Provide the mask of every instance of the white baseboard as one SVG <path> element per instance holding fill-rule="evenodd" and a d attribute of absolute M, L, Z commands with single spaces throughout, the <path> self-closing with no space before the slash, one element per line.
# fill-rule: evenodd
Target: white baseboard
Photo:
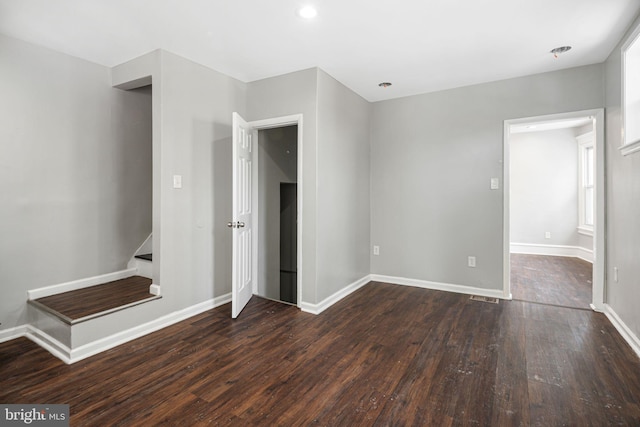
<path fill-rule="evenodd" d="M 130 277 L 136 274 L 136 269 L 127 269 L 116 272 L 100 275 L 78 280 L 50 286 L 40 288 L 27 291 L 29 300 L 32 300 L 70 291 L 89 287 L 125 278 Z"/>
<path fill-rule="evenodd" d="M 438 290 L 457 293 L 482 296 L 509 300 L 513 299 L 511 295 L 505 296 L 503 290 L 479 288 L 464 285 L 460 285 L 436 282 L 383 275 L 372 274 L 370 277 L 371 281 L 374 281 L 422 288 L 434 290 Z"/>
<path fill-rule="evenodd" d="M 0 343 L 4 342 L 21 337 L 26 336 L 30 326 L 26 324 L 7 329 L 0 330 Z"/>
<path fill-rule="evenodd" d="M 71 350 L 70 358 L 70 363 L 74 363 L 81 360 L 148 334 L 169 326 L 206 311 L 227 303 L 231 301 L 231 293 L 229 293 L 166 315 L 152 321 L 87 344 Z"/>
<path fill-rule="evenodd" d="M 0 343 L 22 337 L 26 337 L 48 351 L 52 354 L 68 364 L 70 363 L 69 355 L 71 350 L 68 347 L 46 333 L 28 324 L 27 324 L 0 331 Z"/>
<path fill-rule="evenodd" d="M 518 243 L 510 243 L 510 253 L 523 254 L 538 255 L 555 256 L 576 257 L 588 262 L 593 263 L 594 259 L 593 251 L 579 246 L 551 245 L 538 244 Z"/>
<path fill-rule="evenodd" d="M 67 364 L 71 364 L 130 341 L 174 324 L 201 313 L 227 303 L 231 301 L 231 293 L 229 293 L 166 315 L 154 320 L 132 328 L 75 348 L 71 349 L 46 333 L 30 325 L 26 325 L 22 327 L 25 331 L 19 335 L 12 337 L 25 336 L 44 348 Z"/>
<path fill-rule="evenodd" d="M 640 357 L 640 340 L 622 320 L 609 304 L 604 304 L 604 312 L 607 317 L 614 326 L 625 340 L 632 348 L 636 354 Z"/>
<path fill-rule="evenodd" d="M 25 336 L 67 364 L 73 363 L 70 356 L 72 350 L 67 346 L 43 331 L 31 325 L 28 325 L 28 331 Z"/>
<path fill-rule="evenodd" d="M 371 281 L 370 275 L 368 275 L 350 284 L 344 288 L 333 294 L 317 304 L 301 302 L 300 307 L 302 311 L 313 314 L 319 314 L 337 302 L 359 289 Z"/>

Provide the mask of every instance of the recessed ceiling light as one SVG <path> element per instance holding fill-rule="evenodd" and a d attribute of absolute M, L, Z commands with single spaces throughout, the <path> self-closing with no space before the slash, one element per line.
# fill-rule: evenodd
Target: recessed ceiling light
<path fill-rule="evenodd" d="M 392 85 L 392 83 L 388 82 L 382 82 L 378 84 L 379 87 L 386 88 Z"/>
<path fill-rule="evenodd" d="M 298 15 L 303 18 L 306 19 L 311 19 L 317 16 L 317 9 L 312 6 L 305 6 L 298 10 Z"/>
<path fill-rule="evenodd" d="M 568 51 L 573 47 L 569 46 L 562 46 L 553 49 L 549 52 L 553 54 L 554 58 L 558 58 L 559 55 Z"/>

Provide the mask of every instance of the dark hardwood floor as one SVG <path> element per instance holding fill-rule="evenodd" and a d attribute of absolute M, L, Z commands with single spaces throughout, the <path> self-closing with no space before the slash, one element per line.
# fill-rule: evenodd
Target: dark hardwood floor
<path fill-rule="evenodd" d="M 579 258 L 520 254 L 511 254 L 511 290 L 513 299 L 576 308 L 589 309 L 592 298 L 592 264 Z"/>
<path fill-rule="evenodd" d="M 316 316 L 301 312 L 295 307 L 254 297 L 237 320 L 231 319 L 228 304 L 67 367 L 26 338 L 0 344 L 0 403 L 70 403 L 72 426 L 230 425 L 417 426 L 476 425 L 485 426 L 640 425 L 640 360 L 603 315 L 589 311 L 515 301 L 501 301 L 499 305 L 469 300 L 470 296 L 373 282 Z"/>
<path fill-rule="evenodd" d="M 40 298 L 30 302 L 35 304 L 46 310 L 55 314 L 66 322 L 70 323 L 132 304 L 146 302 L 160 297 L 150 294 L 149 290 L 152 280 L 138 275 L 103 284 Z"/>

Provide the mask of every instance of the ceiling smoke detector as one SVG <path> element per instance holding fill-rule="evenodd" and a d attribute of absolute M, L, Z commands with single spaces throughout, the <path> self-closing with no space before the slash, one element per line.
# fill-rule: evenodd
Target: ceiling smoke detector
<path fill-rule="evenodd" d="M 378 84 L 379 87 L 386 88 L 392 85 L 392 83 L 388 82 L 382 82 Z"/>
<path fill-rule="evenodd" d="M 550 53 L 553 54 L 554 58 L 558 58 L 560 54 L 564 53 L 570 50 L 571 50 L 572 47 L 570 46 L 560 46 L 562 47 L 558 47 L 551 50 Z"/>

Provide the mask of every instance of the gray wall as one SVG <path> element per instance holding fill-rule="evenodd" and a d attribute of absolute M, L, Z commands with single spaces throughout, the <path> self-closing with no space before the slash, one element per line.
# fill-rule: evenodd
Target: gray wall
<path fill-rule="evenodd" d="M 640 311 L 637 306 L 640 299 L 640 217 L 640 151 L 627 156 L 622 156 L 618 148 L 622 145 L 621 132 L 622 125 L 621 94 L 621 56 L 620 51 L 621 44 L 615 48 L 605 64 L 606 100 L 605 108 L 606 118 L 607 198 L 607 248 L 606 295 L 605 302 L 610 305 L 636 336 L 640 336 Z M 614 281 L 613 267 L 619 268 L 619 282 Z M 640 24 L 638 19 L 633 27 Z"/>
<path fill-rule="evenodd" d="M 0 114 L 2 118 L 0 129 L 0 292 L 0 330 L 27 323 L 27 290 L 112 272 L 126 268 L 127 261 L 151 231 L 151 171 L 150 167 L 151 119 L 149 90 L 127 92 L 112 88 L 108 68 L 0 35 Z"/>
<path fill-rule="evenodd" d="M 231 231 L 225 226 L 231 217 L 231 112 L 237 111 L 243 114 L 245 110 L 246 85 L 220 73 L 165 51 L 157 51 L 113 68 L 114 85 L 151 75 L 153 79 L 154 127 L 154 220 L 153 224 L 154 266 L 154 282 L 161 284 L 163 298 L 134 310 L 128 310 L 116 327 L 110 324 L 84 331 L 78 328 L 78 336 L 74 338 L 74 346 L 94 340 L 97 335 L 108 335 L 118 330 L 129 328 L 162 315 L 195 305 L 231 292 Z M 175 190 L 172 186 L 172 175 L 182 175 L 183 188 Z"/>
<path fill-rule="evenodd" d="M 316 303 L 368 273 L 372 273 L 496 289 L 502 289 L 502 190 L 489 191 L 490 177 L 502 177 L 503 120 L 607 106 L 607 301 L 637 336 L 640 332 L 640 315 L 637 311 L 640 243 L 640 208 L 640 154 L 621 157 L 620 53 L 616 48 L 606 63 L 369 104 L 320 70 L 312 69 L 246 84 L 161 50 L 112 70 L 119 79 L 153 76 L 153 151 L 154 255 L 158 261 L 154 275 L 162 286 L 164 298 L 123 315 L 117 323 L 78 333 L 75 346 L 231 291 L 230 234 L 226 226 L 231 214 L 231 111 L 238 111 L 250 120 L 304 113 L 304 147 L 303 302 Z M 0 132 L 0 236 L 0 321 L 3 329 L 26 323 L 26 290 L 122 269 L 133 252 L 148 234 L 148 224 L 130 218 L 147 218 L 148 190 L 130 187 L 130 180 L 142 183 L 149 173 L 142 153 L 148 149 L 131 141 L 148 141 L 148 92 L 113 89 L 107 68 L 0 35 L 0 112 L 4 120 Z M 182 174 L 184 189 L 171 189 L 172 174 Z M 466 268 L 466 256 L 477 255 L 478 268 Z M 368 256 L 371 243 L 381 247 L 380 256 Z M 619 269 L 619 283 L 613 283 L 613 266 Z M 143 165 L 138 172 L 127 170 L 130 165 Z M 141 138 L 122 131 L 129 128 Z"/>
<path fill-rule="evenodd" d="M 369 247 L 370 243 L 370 130 L 371 104 L 321 70 L 318 72 L 318 220 L 317 293 L 319 302 L 370 273 Z"/>
<path fill-rule="evenodd" d="M 372 212 L 371 245 L 380 245 L 380 256 L 372 256 L 372 273 L 499 290 L 503 289 L 503 190 L 490 190 L 490 177 L 502 177 L 503 120 L 596 108 L 603 106 L 603 65 L 588 66 L 374 103 L 371 136 Z M 468 255 L 477 256 L 477 268 L 466 268 Z"/>
<path fill-rule="evenodd" d="M 225 75 L 167 52 L 163 52 L 162 67 L 162 137 L 161 184 L 162 246 L 161 285 L 166 296 L 175 298 L 175 308 L 182 308 L 231 292 L 231 230 L 225 226 L 231 218 L 231 135 L 231 111 L 243 113 L 245 108 L 245 85 Z M 183 189 L 172 189 L 172 174 L 182 174 Z"/>
<path fill-rule="evenodd" d="M 259 259 L 258 272 L 258 294 L 272 299 L 280 299 L 280 183 L 297 183 L 297 126 L 288 126 L 288 127 L 263 130 L 259 131 L 259 151 L 258 155 L 259 163 L 259 231 L 260 253 L 265 256 Z"/>
<path fill-rule="evenodd" d="M 303 117 L 302 170 L 303 225 L 302 230 L 302 302 L 316 304 L 369 273 L 370 197 L 369 193 L 370 171 L 369 138 L 371 105 L 320 69 L 310 69 L 248 84 L 248 120 L 256 120 L 302 113 Z"/>
<path fill-rule="evenodd" d="M 102 162 L 106 159 L 118 164 L 122 162 L 107 148 L 114 144 L 113 137 L 119 132 L 103 135 L 99 131 L 99 113 L 86 118 L 91 106 L 108 117 L 111 109 L 118 127 L 127 115 L 127 106 L 109 104 L 109 97 L 101 96 L 103 91 L 117 97 L 138 96 L 146 90 L 124 91 L 110 86 L 149 76 L 153 78 L 153 208 L 154 281 L 162 286 L 163 299 L 135 307 L 112 316 L 78 325 L 70 341 L 74 348 L 225 294 L 231 292 L 231 236 L 226 224 L 231 215 L 231 111 L 245 111 L 246 84 L 167 52 L 156 51 L 131 61 L 109 70 L 38 48 L 45 57 L 65 58 L 59 78 L 68 84 L 54 94 L 46 106 L 48 111 L 63 111 L 62 117 L 55 117 L 62 124 L 91 122 L 77 129 L 75 136 L 80 139 L 67 147 L 61 137 L 55 149 L 47 149 L 49 166 L 59 172 L 67 164 L 83 171 L 82 180 L 95 185 L 103 176 L 109 183 L 109 191 L 120 176 L 109 173 L 101 163 L 85 154 L 96 150 L 95 156 Z M 91 244 L 69 248 L 69 274 L 65 276 L 49 274 L 50 284 L 124 269 L 129 258 L 149 234 L 145 229 L 126 252 L 115 246 L 110 253 L 121 258 L 121 263 L 111 263 L 99 269 L 87 270 L 78 260 L 78 253 L 85 257 L 103 251 L 102 239 L 92 238 Z M 119 229 L 102 229 L 96 219 L 128 200 L 123 194 L 125 183 L 113 191 L 114 199 L 96 205 L 97 214 L 85 209 L 82 213 L 90 215 L 91 224 L 78 228 L 80 235 L 115 234 Z M 97 204 L 100 194 L 93 191 L 87 197 L 78 183 L 65 194 L 70 204 Z M 43 245 L 48 251 L 34 264 L 40 266 L 53 261 L 66 262 L 51 252 L 52 245 L 45 234 L 45 244 L 35 234 L 28 247 Z M 27 74 L 44 69 L 44 65 L 36 62 L 25 68 L 25 86 L 32 86 L 35 78 Z M 22 299 L 7 310 L 22 310 L 25 305 L 26 289 L 42 286 L 27 284 L 16 292 Z M 79 81 L 77 108 L 60 108 L 59 102 L 66 103 Z M 173 174 L 183 175 L 183 189 L 172 189 Z M 75 233 L 64 227 L 57 238 L 62 243 Z M 2 278 L 2 286 L 26 275 L 12 272 L 12 276 Z M 55 222 L 48 221 L 40 234 L 55 232 Z M 84 146 L 92 134 L 100 137 L 90 149 Z M 38 203 L 49 203 L 47 193 L 38 194 Z M 41 186 L 41 182 L 25 175 L 30 186 Z M 93 171 L 85 171 L 81 158 L 89 160 Z M 10 235 L 13 247 L 21 242 L 19 235 Z M 16 91 L 23 99 L 30 90 L 26 87 Z M 46 126 L 37 125 L 35 131 L 52 133 Z M 148 114 L 148 92 L 142 109 Z M 74 223 L 83 219 L 74 214 L 70 220 Z M 16 120 L 23 120 L 27 112 L 21 111 Z M 29 170 L 22 160 L 20 170 Z M 15 322 L 21 324 L 28 320 L 23 317 Z M 26 55 L 22 46 L 17 54 Z M 3 52 L 0 59 L 11 59 Z M 119 148 L 118 155 L 124 155 L 124 148 Z M 86 96 L 97 92 L 96 99 Z M 134 115 L 127 120 L 140 120 Z M 47 176 L 51 182 L 56 177 Z"/>
<path fill-rule="evenodd" d="M 510 238 L 512 243 L 576 246 L 578 242 L 578 152 L 575 131 L 571 128 L 555 130 L 510 134 Z M 546 240 L 545 235 L 547 231 L 551 232 L 551 238 Z"/>

